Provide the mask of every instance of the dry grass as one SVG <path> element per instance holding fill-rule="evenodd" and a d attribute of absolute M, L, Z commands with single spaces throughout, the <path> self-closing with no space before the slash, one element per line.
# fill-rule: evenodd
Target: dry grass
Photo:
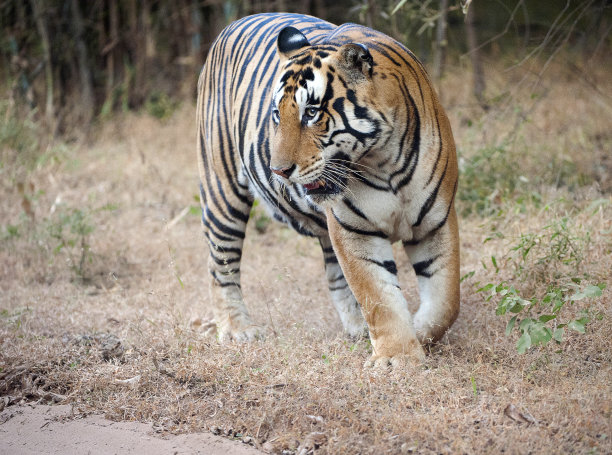
<path fill-rule="evenodd" d="M 502 145 L 529 184 L 491 198 L 495 215 L 461 219 L 462 273 L 475 272 L 462 283 L 462 313 L 443 343 L 433 348 L 423 367 L 391 371 L 363 370 L 370 349 L 367 341 L 352 342 L 342 337 L 338 320 L 328 300 L 318 244 L 274 223 L 262 235 L 250 225 L 243 265 L 243 290 L 257 321 L 269 328 L 267 340 L 248 345 L 221 346 L 191 327 L 190 321 L 209 312 L 205 246 L 200 234 L 199 217 L 187 212 L 197 191 L 192 105 L 184 107 L 166 123 L 132 114 L 103 126 L 96 141 L 75 146 L 56 164 L 47 164 L 30 173 L 31 217 L 23 214 L 24 195 L 17 190 L 9 172 L 2 174 L 0 272 L 0 407 L 25 400 L 73 403 L 77 413 L 103 412 L 112 419 L 150 421 L 158 432 L 210 431 L 245 440 L 268 452 L 311 453 L 611 453 L 612 320 L 610 316 L 611 225 L 612 208 L 609 183 L 610 117 L 608 112 L 612 87 L 604 70 L 591 76 L 599 91 L 606 94 L 599 103 L 592 87 L 557 67 L 540 85 L 541 98 L 532 106 L 531 90 L 523 82 L 512 97 L 485 114 L 469 102 L 466 73 L 459 69 L 446 79 L 445 97 L 462 157 L 467 160 L 511 131 L 517 133 Z M 542 293 L 548 284 L 572 276 L 609 285 L 600 299 L 578 302 L 566 311 L 572 316 L 587 308 L 594 317 L 585 335 L 570 333 L 562 345 L 551 344 L 519 356 L 515 351 L 516 336 L 504 337 L 506 319 L 495 315 L 495 302 L 476 292 L 476 283 L 511 281 L 526 292 Z M 519 278 L 508 252 L 521 233 L 535 232 L 567 213 L 575 233 L 591 236 L 581 247 L 583 261 L 573 269 L 557 268 Z M 56 243 L 49 235 L 48 224 L 58 223 L 57 213 L 67 207 L 82 209 L 116 204 L 116 209 L 88 214 L 93 231 L 87 236 L 91 251 L 84 266 L 84 281 L 76 275 L 65 252 L 53 253 Z M 398 252 L 398 265 L 407 297 L 414 302 L 417 294 L 406 258 Z M 574 180 L 570 172 L 560 182 L 554 160 L 565 153 L 570 167 L 585 176 Z M 492 93 L 520 77 L 499 72 L 490 75 Z M 538 193 L 541 203 L 516 202 L 525 193 Z M 489 257 L 509 258 L 496 275 Z M 514 124 L 515 116 L 528 115 L 527 122 Z M 503 235 L 483 244 L 493 231 Z M 599 206 L 588 208 L 594 199 L 603 199 Z"/>

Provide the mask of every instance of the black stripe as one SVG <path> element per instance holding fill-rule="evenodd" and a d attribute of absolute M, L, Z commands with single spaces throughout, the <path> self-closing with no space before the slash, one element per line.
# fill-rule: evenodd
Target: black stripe
<path fill-rule="evenodd" d="M 214 242 L 210 241 L 210 240 L 207 236 L 207 238 L 210 242 L 211 248 L 217 251 L 227 254 L 235 254 L 240 257 L 242 253 L 242 249 L 241 248 L 231 247 L 225 247 Z"/>
<path fill-rule="evenodd" d="M 330 284 L 341 280 L 344 279 L 344 275 L 342 273 L 330 279 L 328 279 L 328 281 Z"/>
<path fill-rule="evenodd" d="M 334 291 L 346 289 L 348 286 L 347 282 L 342 285 L 334 286 L 329 286 L 329 290 L 333 292 Z"/>
<path fill-rule="evenodd" d="M 389 45 L 381 42 L 376 44 L 385 48 L 392 52 L 404 62 L 405 66 L 407 66 L 414 77 L 415 81 L 419 81 L 420 77 L 421 76 L 425 79 L 425 82 L 427 82 L 427 74 L 422 66 L 416 58 L 415 60 L 419 65 L 422 71 L 421 75 L 419 75 L 414 68 L 407 59 L 403 56 L 395 49 Z M 423 92 L 421 86 L 421 82 L 416 85 L 418 86 L 422 104 L 424 104 L 424 99 Z M 409 55 L 414 56 L 404 47 L 400 45 L 403 51 L 408 51 Z M 390 56 L 386 53 L 386 57 L 392 60 Z M 396 42 L 395 44 L 400 44 Z"/>
<path fill-rule="evenodd" d="M 200 146 L 202 151 L 203 165 L 205 174 L 204 179 L 207 184 L 208 192 L 205 193 L 202 180 L 200 184 L 200 194 L 205 205 L 215 207 L 221 214 L 225 218 L 231 221 L 232 217 L 246 223 L 248 219 L 250 211 L 250 202 L 248 205 L 248 210 L 246 214 L 235 208 L 228 201 L 222 188 L 220 178 L 216 175 L 212 176 L 209 168 L 207 155 L 205 152 L 202 132 L 200 130 Z M 217 188 L 227 210 L 229 211 L 230 215 L 229 215 L 224 211 L 215 194 L 215 191 L 211 187 L 213 179 L 217 184 Z M 211 201 L 208 201 L 207 195 L 210 196 Z"/>
<path fill-rule="evenodd" d="M 438 163 L 442 153 L 443 145 L 442 138 L 440 132 L 440 128 L 437 109 L 434 102 L 434 111 L 436 122 L 437 127 L 436 132 L 438 137 L 439 145 L 438 152 L 436 158 L 434 162 L 434 166 L 430 175 L 423 189 L 425 189 L 431 182 L 434 176 L 437 169 Z"/>
<path fill-rule="evenodd" d="M 448 156 L 442 175 L 439 180 L 433 192 L 429 196 L 423 205 L 419 213 L 417 220 L 413 225 L 413 227 L 419 226 L 424 218 L 431 209 L 436 198 L 441 184 L 444 179 L 447 170 L 448 164 Z"/>
<path fill-rule="evenodd" d="M 385 186 L 379 185 L 369 180 L 368 180 L 367 176 L 362 173 L 363 172 L 359 172 L 351 176 L 355 179 L 369 187 L 377 190 L 380 191 L 388 192 L 390 189 L 390 187 L 386 185 Z M 375 176 L 374 176 L 370 176 L 373 177 L 379 178 Z"/>
<path fill-rule="evenodd" d="M 451 209 L 453 205 L 453 201 L 455 196 L 455 193 L 457 188 L 457 184 L 458 180 L 455 180 L 454 188 L 453 197 L 448 205 L 447 211 L 442 221 L 432 229 L 428 235 L 430 235 L 434 233 L 446 224 Z"/>
<path fill-rule="evenodd" d="M 436 259 L 440 258 L 440 254 L 434 257 L 427 260 L 422 261 L 412 264 L 416 275 L 421 276 L 428 278 L 432 276 L 436 271 L 430 272 L 428 269 Z"/>
<path fill-rule="evenodd" d="M 387 239 L 387 235 L 380 231 L 370 231 L 357 228 L 342 222 L 336 215 L 332 209 L 332 214 L 341 227 L 348 231 L 361 235 L 373 236 L 382 238 Z"/>
<path fill-rule="evenodd" d="M 400 89 L 405 98 L 409 101 L 408 105 L 413 111 L 408 113 L 409 116 L 412 112 L 414 125 L 413 135 L 410 139 L 410 151 L 400 170 L 396 171 L 391 175 L 391 179 L 402 174 L 408 170 L 402 179 L 394 186 L 392 186 L 394 193 L 410 182 L 418 164 L 420 151 L 420 135 L 421 121 L 419 112 L 413 98 L 408 91 L 403 80 L 394 75 Z M 400 155 L 406 143 L 406 138 L 409 128 L 407 128 L 403 136 L 400 145 Z"/>
<path fill-rule="evenodd" d="M 335 255 L 331 255 L 333 256 L 325 256 L 324 258 L 324 262 L 326 266 L 330 264 L 337 264 L 338 262 L 338 261 Z"/>
<path fill-rule="evenodd" d="M 251 204 L 248 204 L 248 208 L 246 212 L 243 212 L 231 205 L 227 199 L 224 191 L 222 187 L 220 179 L 216 177 L 218 191 L 227 209 L 231 216 L 226 218 L 230 219 L 233 218 L 241 221 L 245 223 L 248 222 L 250 211 Z"/>
<path fill-rule="evenodd" d="M 224 236 L 213 230 L 211 225 L 209 224 L 204 215 L 204 208 L 202 212 L 202 217 L 201 219 L 203 224 L 206 229 L 205 230 L 205 235 L 209 242 L 213 244 L 215 244 L 210 237 L 210 233 L 212 233 L 218 240 L 223 241 L 232 242 L 236 240 L 235 238 L 228 237 Z"/>
<path fill-rule="evenodd" d="M 207 219 L 211 221 L 217 229 L 227 235 L 240 239 L 244 239 L 245 235 L 244 231 L 240 231 L 226 225 L 219 220 L 215 216 L 207 206 L 205 211 L 205 215 Z"/>
<path fill-rule="evenodd" d="M 225 282 L 221 281 L 217 274 L 214 270 L 209 271 L 216 282 L 217 282 L 219 286 L 223 287 L 234 286 L 238 288 L 242 288 L 240 284 L 235 282 Z"/>
<path fill-rule="evenodd" d="M 383 262 L 375 260 L 370 258 L 366 258 L 367 261 L 375 264 L 385 269 L 390 273 L 394 275 L 397 275 L 397 267 L 394 261 L 392 260 L 383 261 Z"/>
<path fill-rule="evenodd" d="M 214 249 L 210 249 L 210 255 L 214 262 L 219 265 L 224 265 L 226 266 L 237 262 L 240 263 L 241 259 L 241 254 L 237 257 L 229 259 L 227 258 L 220 258 L 214 255 L 213 250 Z"/>
<path fill-rule="evenodd" d="M 354 205 L 352 203 L 349 199 L 345 198 L 344 197 L 343 201 L 346 206 L 354 213 L 360 217 L 364 219 L 369 221 L 365 214 L 358 208 Z"/>

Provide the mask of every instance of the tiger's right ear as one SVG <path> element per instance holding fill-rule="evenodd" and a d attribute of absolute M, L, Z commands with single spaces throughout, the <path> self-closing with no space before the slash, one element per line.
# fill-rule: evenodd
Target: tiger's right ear
<path fill-rule="evenodd" d="M 279 34 L 277 40 L 277 46 L 281 59 L 287 59 L 296 54 L 301 49 L 310 45 L 305 35 L 295 28 L 290 26 L 289 26 L 282 29 Z"/>

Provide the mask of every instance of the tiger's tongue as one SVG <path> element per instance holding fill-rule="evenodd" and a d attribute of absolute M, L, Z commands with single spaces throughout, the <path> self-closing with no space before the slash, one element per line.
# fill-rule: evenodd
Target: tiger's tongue
<path fill-rule="evenodd" d="M 307 190 L 311 190 L 316 189 L 320 187 L 325 185 L 325 182 L 322 180 L 320 180 L 313 183 L 303 185 Z"/>

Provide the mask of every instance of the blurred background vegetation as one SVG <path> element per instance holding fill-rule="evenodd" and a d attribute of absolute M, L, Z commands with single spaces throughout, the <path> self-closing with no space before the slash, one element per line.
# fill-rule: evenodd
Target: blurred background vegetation
<path fill-rule="evenodd" d="M 305 0 L 298 2 L 281 0 L 0 0 L 0 112 L 6 119 L 17 114 L 23 128 L 28 128 L 28 121 L 44 125 L 52 137 L 79 129 L 118 111 L 145 109 L 159 118 L 167 115 L 180 100 L 194 98 L 197 76 L 212 42 L 223 27 L 237 18 L 258 12 L 285 11 L 315 15 L 335 23 L 358 22 L 386 32 L 407 45 L 427 64 L 436 82 L 444 77 L 446 67 L 461 59 L 473 72 L 473 93 L 476 100 L 485 110 L 489 101 L 486 90 L 486 64 L 493 59 L 511 66 L 536 57 L 547 59 L 562 49 L 573 54 L 575 65 L 583 70 L 597 57 L 609 55 L 611 44 L 612 2 L 608 0 L 498 0 L 494 1 L 424 0 Z"/>

